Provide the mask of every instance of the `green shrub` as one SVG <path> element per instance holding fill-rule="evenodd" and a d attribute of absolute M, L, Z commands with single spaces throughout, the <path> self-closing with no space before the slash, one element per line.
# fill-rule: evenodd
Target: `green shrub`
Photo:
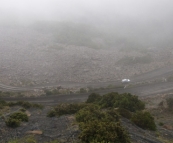
<path fill-rule="evenodd" d="M 88 97 L 87 101 L 85 102 L 87 103 L 91 103 L 98 102 L 101 98 L 101 96 L 99 94 L 95 93 L 91 93 Z"/>
<path fill-rule="evenodd" d="M 27 110 L 23 108 L 20 109 L 21 112 L 25 112 Z"/>
<path fill-rule="evenodd" d="M 130 119 L 137 125 L 145 129 L 156 130 L 156 126 L 154 122 L 154 118 L 151 116 L 149 112 L 140 112 L 145 108 L 145 104 L 140 100 L 139 100 L 137 96 L 129 94 L 130 93 L 120 94 L 116 93 L 112 92 L 114 93 L 109 93 L 102 96 L 99 95 L 94 93 L 89 95 L 88 99 L 87 99 L 86 103 L 90 103 L 76 113 L 76 120 L 79 124 L 79 128 L 81 132 L 79 136 L 82 142 L 89 143 L 96 143 L 100 142 L 105 143 L 115 143 L 115 142 L 119 143 L 123 142 L 124 143 L 129 143 L 130 142 L 128 133 L 125 131 L 119 122 L 119 115 L 120 115 L 128 119 Z M 132 112 L 137 112 L 138 113 L 134 113 Z"/>
<path fill-rule="evenodd" d="M 43 105 L 39 104 L 32 104 L 33 109 L 34 108 L 43 109 Z"/>
<path fill-rule="evenodd" d="M 155 131 L 156 129 L 156 125 L 154 121 L 154 119 L 149 112 L 145 112 L 139 111 L 137 112 L 132 116 L 131 121 L 137 125 L 138 126 L 144 129 L 152 130 Z"/>
<path fill-rule="evenodd" d="M 132 115 L 132 113 L 130 111 L 123 108 L 118 108 L 117 111 L 122 117 L 129 119 L 131 119 Z"/>
<path fill-rule="evenodd" d="M 88 120 L 92 120 L 101 119 L 102 116 L 102 118 L 105 117 L 105 114 L 103 113 L 99 110 L 99 106 L 91 104 L 92 105 L 89 105 L 80 110 L 76 113 L 76 120 L 79 122 L 87 122 Z"/>
<path fill-rule="evenodd" d="M 15 104 L 20 105 L 25 108 L 27 109 L 32 107 L 32 105 L 28 102 L 23 101 L 19 101 Z"/>
<path fill-rule="evenodd" d="M 26 113 L 20 112 L 16 112 L 12 114 L 11 114 L 8 119 L 5 120 L 6 125 L 9 127 L 15 128 L 19 126 L 21 125 L 19 124 L 23 121 L 27 122 L 28 121 L 28 117 Z"/>
<path fill-rule="evenodd" d="M 55 117 L 56 115 L 56 111 L 55 110 L 51 110 L 47 113 L 47 117 Z"/>
<path fill-rule="evenodd" d="M 100 110 L 99 106 L 95 105 L 93 105 L 91 104 L 80 110 L 76 113 L 76 121 L 79 122 L 86 122 L 94 120 L 109 121 L 115 121 L 115 122 L 119 121 L 119 115 L 118 115 L 116 110 L 115 109 L 111 109 L 105 110 L 104 111 Z"/>
<path fill-rule="evenodd" d="M 50 111 L 47 113 L 47 116 L 50 117 L 59 116 L 69 114 L 74 114 L 81 109 L 87 105 L 83 103 L 73 103 L 69 104 L 67 103 L 65 104 L 60 104 L 56 106 Z"/>
<path fill-rule="evenodd" d="M 129 93 L 119 94 L 115 92 L 111 92 L 113 93 L 110 93 L 103 95 L 100 101 L 98 102 L 101 107 L 104 108 L 112 107 L 117 108 L 123 108 L 128 110 L 132 112 L 138 111 L 139 110 L 143 110 L 145 108 L 145 104 L 137 98 L 139 97 L 134 95 L 133 95 Z"/>
<path fill-rule="evenodd" d="M 90 121 L 90 120 L 86 123 L 81 123 L 79 127 L 81 131 L 81 135 L 80 133 L 79 138 L 80 140 L 86 143 L 95 142 L 100 142 L 121 143 L 130 143 L 129 136 L 128 134 L 124 129 L 119 122 L 105 122 L 97 120 Z"/>
<path fill-rule="evenodd" d="M 12 114 L 8 117 L 11 118 L 16 119 L 20 121 L 23 121 L 28 122 L 28 117 L 26 113 L 20 112 L 16 112 Z"/>
<path fill-rule="evenodd" d="M 7 118 L 9 119 L 5 120 L 6 125 L 9 127 L 15 128 L 20 126 L 20 122 L 21 124 L 20 120 L 13 118 Z"/>
<path fill-rule="evenodd" d="M 5 101 L 1 99 L 0 100 L 0 105 L 4 105 L 3 106 L 7 105 L 6 101 Z"/>
<path fill-rule="evenodd" d="M 117 113 L 116 109 L 110 108 L 111 109 L 101 110 L 98 105 L 93 104 L 89 104 L 89 105 L 83 108 L 76 113 L 76 121 L 79 122 L 79 127 L 81 131 L 79 138 L 82 142 L 91 143 L 89 142 L 98 143 L 96 142 L 108 143 L 108 142 L 112 143 L 116 142 L 119 143 L 123 142 L 124 143 L 130 143 L 128 134 L 120 124 L 119 121 L 119 116 Z"/>
<path fill-rule="evenodd" d="M 42 109 L 43 107 L 43 105 L 39 104 L 30 103 L 26 101 L 18 101 L 16 102 L 9 102 L 8 105 L 11 106 L 21 106 L 26 109 L 33 107 L 33 108 L 37 108 Z"/>

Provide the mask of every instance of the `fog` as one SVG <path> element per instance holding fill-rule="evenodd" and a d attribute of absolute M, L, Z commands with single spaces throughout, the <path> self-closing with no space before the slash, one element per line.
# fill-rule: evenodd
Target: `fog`
<path fill-rule="evenodd" d="M 33 0 L 29 1 L 23 0 L 0 0 L 0 23 L 4 25 L 12 24 L 29 25 L 39 21 L 39 24 L 42 24 L 46 22 L 52 23 L 64 21 L 79 23 L 95 26 L 100 30 L 108 33 L 110 32 L 116 34 L 125 39 L 132 38 L 132 41 L 138 41 L 141 47 L 149 46 L 153 47 L 161 45 L 167 47 L 172 46 L 170 37 L 172 36 L 173 30 L 172 26 L 173 22 L 173 11 L 172 6 L 173 2 L 170 0 L 144 0 L 130 0 L 132 1 L 124 0 L 108 0 L 110 1 L 102 0 L 72 0 Z M 157 44 L 157 41 L 161 41 L 162 43 Z M 163 41 L 163 37 L 167 41 L 165 42 Z"/>
<path fill-rule="evenodd" d="M 0 79 L 5 83 L 10 84 L 16 82 L 17 84 L 32 84 L 44 82 L 75 81 L 85 82 L 96 81 L 106 81 L 114 79 L 121 79 L 125 75 L 127 77 L 147 72 L 165 65 L 172 62 L 173 34 L 173 8 L 172 10 L 173 1 L 169 0 L 93 0 L 29 0 L 0 0 L 0 55 Z M 40 80 L 42 77 L 42 81 L 33 83 L 34 80 Z M 26 80 L 22 82 L 23 78 Z"/>
<path fill-rule="evenodd" d="M 113 21 L 120 17 L 132 18 L 136 19 L 147 20 L 156 20 L 160 21 L 166 18 L 171 18 L 172 14 L 172 6 L 173 2 L 170 0 L 151 0 L 153 1 L 145 0 L 130 0 L 132 1 L 124 0 L 108 0 L 110 1 L 102 0 L 93 0 L 95 1 L 89 0 L 52 0 L 33 0 L 29 1 L 25 0 L 1 0 L 0 4 L 1 16 L 1 20 L 11 18 L 15 18 L 22 21 L 25 20 L 62 20 L 78 20 L 86 18 L 87 19 L 96 19 L 101 17 L 106 20 L 108 19 Z"/>

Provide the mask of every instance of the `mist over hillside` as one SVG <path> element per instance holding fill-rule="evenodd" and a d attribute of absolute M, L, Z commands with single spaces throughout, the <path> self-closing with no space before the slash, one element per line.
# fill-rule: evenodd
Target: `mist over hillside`
<path fill-rule="evenodd" d="M 129 77 L 150 71 L 166 65 L 172 64 L 173 40 L 172 42 L 173 31 L 172 24 L 173 24 L 171 4 L 171 0 L 162 1 L 142 2 L 138 2 L 134 0 L 130 3 L 126 1 L 110 1 L 110 3 L 103 0 L 91 2 L 79 1 L 68 2 L 56 1 L 51 0 L 50 2 L 37 0 L 35 3 L 31 2 L 26 2 L 19 0 L 15 1 L 19 4 L 10 5 L 12 1 L 8 3 L 4 0 L 1 2 L 0 25 L 0 81 L 5 84 L 14 85 L 31 85 L 47 83 L 59 83 L 64 81 L 83 82 L 100 82 L 114 80 L 119 80 L 125 77 Z"/>

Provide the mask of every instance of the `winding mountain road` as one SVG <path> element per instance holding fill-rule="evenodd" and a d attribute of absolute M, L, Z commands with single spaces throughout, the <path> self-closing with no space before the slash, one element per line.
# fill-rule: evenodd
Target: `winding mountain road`
<path fill-rule="evenodd" d="M 105 86 L 110 84 L 118 86 L 116 87 L 118 88 L 97 91 L 97 93 L 104 94 L 108 93 L 109 92 L 130 93 L 140 96 L 147 96 L 164 93 L 172 93 L 173 91 L 173 81 L 169 81 L 168 79 L 172 76 L 173 76 L 173 66 L 165 66 L 165 67 L 146 73 L 135 77 L 131 77 L 131 83 L 126 85 L 123 87 L 121 87 L 122 85 L 121 81 L 113 81 L 101 83 L 88 83 L 90 84 L 82 83 L 77 83 L 69 82 L 65 83 L 65 81 L 63 84 L 68 86 L 69 87 L 78 87 L 76 86 L 85 87 L 89 86 L 96 87 L 100 87 Z M 40 103 L 47 104 L 54 104 L 64 102 L 81 102 L 86 100 L 89 94 L 90 93 L 85 93 L 87 94 L 67 94 L 50 96 L 30 97 L 29 98 L 23 97 L 9 98 L 11 97 L 3 97 L 4 100 L 9 101 L 25 100 L 27 101 Z M 59 83 L 57 84 L 36 86 L 32 87 L 16 87 L 8 86 L 1 84 L 0 85 L 0 90 L 13 91 L 25 91 L 29 90 L 40 89 L 44 87 L 52 86 L 56 87 L 58 85 L 63 85 Z"/>

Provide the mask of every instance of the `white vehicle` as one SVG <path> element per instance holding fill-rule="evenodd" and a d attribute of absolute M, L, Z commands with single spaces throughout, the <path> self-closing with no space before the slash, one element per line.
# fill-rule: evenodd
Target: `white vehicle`
<path fill-rule="evenodd" d="M 122 79 L 122 83 L 129 83 L 130 81 L 130 79 Z"/>

